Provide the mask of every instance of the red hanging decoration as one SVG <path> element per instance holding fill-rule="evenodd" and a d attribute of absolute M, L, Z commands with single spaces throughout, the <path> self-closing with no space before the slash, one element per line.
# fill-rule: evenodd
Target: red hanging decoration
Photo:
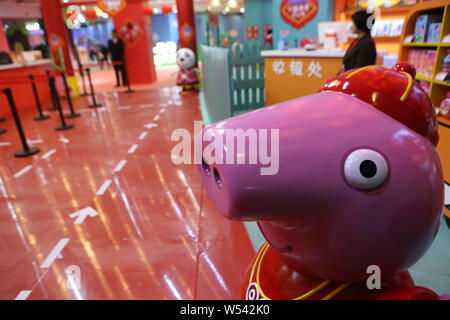
<path fill-rule="evenodd" d="M 285 23 L 286 22 L 296 29 L 301 29 L 309 22 L 315 18 L 318 12 L 319 6 L 318 0 L 282 0 L 280 7 L 280 14 Z"/>
<path fill-rule="evenodd" d="M 154 12 L 153 13 L 153 8 L 150 6 L 144 6 L 143 11 L 144 11 L 144 15 L 151 16 L 152 16 Z"/>
<path fill-rule="evenodd" d="M 85 17 L 90 21 L 95 21 L 97 19 L 97 15 L 96 11 L 92 9 L 89 9 L 84 12 Z"/>
<path fill-rule="evenodd" d="M 169 15 L 172 11 L 172 7 L 169 5 L 164 5 L 161 7 L 161 11 L 166 15 Z"/>

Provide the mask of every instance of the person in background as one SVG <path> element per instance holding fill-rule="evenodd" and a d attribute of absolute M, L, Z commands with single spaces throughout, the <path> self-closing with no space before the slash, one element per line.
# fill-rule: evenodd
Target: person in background
<path fill-rule="evenodd" d="M 116 76 L 116 87 L 120 87 L 120 76 L 122 79 L 122 85 L 126 87 L 125 65 L 124 67 L 125 61 L 124 56 L 125 50 L 123 41 L 119 38 L 117 30 L 112 30 L 112 39 L 110 39 L 108 43 L 108 47 L 111 58 L 114 68 Z"/>
<path fill-rule="evenodd" d="M 356 35 L 356 39 L 351 43 L 343 59 L 343 71 L 347 71 L 356 68 L 358 68 L 375 64 L 377 55 L 375 43 L 371 36 L 371 29 L 375 21 L 374 15 L 363 10 L 361 10 L 354 13 L 351 18 L 352 20 L 352 32 Z"/>
<path fill-rule="evenodd" d="M 108 58 L 109 52 L 108 48 L 105 45 L 101 44 L 99 46 L 100 60 L 101 68 L 102 70 L 105 62 L 108 69 L 108 64 L 109 60 Z"/>

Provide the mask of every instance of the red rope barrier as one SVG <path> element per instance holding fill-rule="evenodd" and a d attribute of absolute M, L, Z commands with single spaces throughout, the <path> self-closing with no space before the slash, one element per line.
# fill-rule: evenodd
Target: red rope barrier
<path fill-rule="evenodd" d="M 108 66 L 123 65 L 123 62 L 119 61 L 117 62 L 102 63 L 92 64 L 88 64 L 87 66 L 83 66 L 83 69 L 74 69 L 74 72 L 84 72 L 86 68 L 89 68 L 99 66 Z"/>
<path fill-rule="evenodd" d="M 32 80 L 27 76 L 22 76 L 8 77 L 0 78 L 0 85 L 22 84 L 34 82 L 36 83 L 39 82 L 43 82 L 48 81 L 48 79 L 47 74 L 37 74 L 32 76 L 35 78 Z M 58 71 L 51 71 L 48 76 L 51 77 L 56 77 L 62 75 L 62 72 Z"/>

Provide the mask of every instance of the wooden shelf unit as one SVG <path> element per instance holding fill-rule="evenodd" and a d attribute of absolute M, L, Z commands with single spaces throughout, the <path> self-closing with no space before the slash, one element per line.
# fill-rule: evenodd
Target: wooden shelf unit
<path fill-rule="evenodd" d="M 412 7 L 405 18 L 405 23 L 403 27 L 400 44 L 399 61 L 408 61 L 408 55 L 411 50 L 423 48 L 424 49 L 436 49 L 437 53 L 435 63 L 433 67 L 432 77 L 428 79 L 424 79 L 420 77 L 416 77 L 417 80 L 429 82 L 430 84 L 430 97 L 435 107 L 438 107 L 450 89 L 450 83 L 434 80 L 437 73 L 439 73 L 442 69 L 444 59 L 450 47 L 450 43 L 442 43 L 442 40 L 445 35 L 450 34 L 450 2 L 447 0 L 435 0 L 433 1 L 422 2 Z M 427 13 L 442 13 L 442 28 L 439 43 L 404 43 L 405 36 L 406 37 L 413 34 L 417 17 Z"/>
<path fill-rule="evenodd" d="M 409 10 L 415 6 L 413 5 L 398 5 L 388 8 L 380 7 L 380 12 L 381 16 L 380 20 L 403 20 L 407 14 Z M 374 37 L 374 38 L 378 51 L 386 51 L 392 54 L 397 54 L 399 50 L 401 36 L 389 37 L 391 36 L 382 37 Z M 360 8 L 350 9 L 346 9 L 346 0 L 334 0 L 335 6 L 335 21 L 340 21 L 351 22 L 351 15 L 358 10 L 362 10 Z M 425 0 L 418 0 L 416 5 L 427 1 Z"/>

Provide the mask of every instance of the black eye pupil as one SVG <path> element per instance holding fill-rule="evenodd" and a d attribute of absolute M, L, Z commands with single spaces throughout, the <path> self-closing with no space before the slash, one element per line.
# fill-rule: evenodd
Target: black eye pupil
<path fill-rule="evenodd" d="M 360 165 L 360 172 L 364 178 L 371 178 L 375 176 L 377 172 L 377 167 L 375 163 L 373 161 L 369 160 L 364 160 Z"/>

